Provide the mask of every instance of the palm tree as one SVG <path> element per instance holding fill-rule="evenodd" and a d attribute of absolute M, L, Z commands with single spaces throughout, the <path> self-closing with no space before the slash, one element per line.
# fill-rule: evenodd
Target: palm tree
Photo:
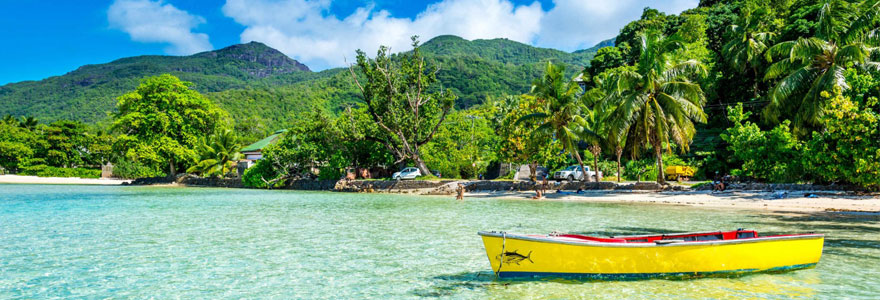
<path fill-rule="evenodd" d="M 598 169 L 598 158 L 601 154 L 602 149 L 601 145 L 604 141 L 602 134 L 604 134 L 605 128 L 605 122 L 603 112 L 596 105 L 592 105 L 592 109 L 587 108 L 582 115 L 583 120 L 581 134 L 580 138 L 589 144 L 589 150 L 593 157 L 593 166 L 594 178 L 597 183 L 600 179 Z"/>
<path fill-rule="evenodd" d="M 233 170 L 235 163 L 240 157 L 240 150 L 242 146 L 239 141 L 238 137 L 234 134 L 232 130 L 226 130 L 218 134 L 212 135 L 209 139 L 211 144 L 206 144 L 201 147 L 200 152 L 201 160 L 195 165 L 189 168 L 186 172 L 195 173 L 199 173 L 205 176 L 224 176 Z"/>
<path fill-rule="evenodd" d="M 666 38 L 660 32 L 652 31 L 638 35 L 639 56 L 635 70 L 622 70 L 614 75 L 610 84 L 614 89 L 607 94 L 615 106 L 610 124 L 610 134 L 621 136 L 626 135 L 628 144 L 634 156 L 644 146 L 649 146 L 654 150 L 658 171 L 658 183 L 666 183 L 663 174 L 662 149 L 664 143 L 668 150 L 673 142 L 679 145 L 682 151 L 686 151 L 695 133 L 694 121 L 705 122 L 707 117 L 701 108 L 705 101 L 705 96 L 699 84 L 692 82 L 691 77 L 705 74 L 706 70 L 703 64 L 694 60 L 679 62 L 672 61 L 668 53 L 681 47 L 681 42 L 675 37 Z"/>
<path fill-rule="evenodd" d="M 820 9 L 818 26 L 815 36 L 779 43 L 769 48 L 765 56 L 768 61 L 778 60 L 769 67 L 765 75 L 765 80 L 779 80 L 769 93 L 769 102 L 763 115 L 771 121 L 778 121 L 783 112 L 790 111 L 795 112 L 793 118 L 795 129 L 801 134 L 806 133 L 805 127 L 820 125 L 819 121 L 824 112 L 826 99 L 820 96 L 820 92 L 831 90 L 836 87 L 846 91 L 849 87 L 845 81 L 844 72 L 845 68 L 850 65 L 877 70 L 880 66 L 870 57 L 878 51 L 874 46 L 880 41 L 880 29 L 876 25 L 877 17 L 880 12 L 880 1 L 865 1 L 854 5 L 841 0 L 825 0 Z"/>
<path fill-rule="evenodd" d="M 753 87 L 754 98 L 758 98 L 759 70 L 764 62 L 764 54 L 775 37 L 775 33 L 762 31 L 766 26 L 764 22 L 767 19 L 765 15 L 755 13 L 749 9 L 745 9 L 743 15 L 740 17 L 739 24 L 731 25 L 731 31 L 734 38 L 724 45 L 722 50 L 722 54 L 730 65 L 736 70 L 741 73 L 745 73 L 747 69 L 751 70 L 754 82 Z"/>
<path fill-rule="evenodd" d="M 616 156 L 617 170 L 617 182 L 621 182 L 621 160 L 624 148 L 626 144 L 626 134 L 628 127 L 621 130 L 611 130 L 611 125 L 616 107 L 617 102 L 607 96 L 614 93 L 614 87 L 611 79 L 622 70 L 632 67 L 625 66 L 608 70 L 602 73 L 593 76 L 595 87 L 585 93 L 584 97 L 587 101 L 589 106 L 593 108 L 594 115 L 599 115 L 591 122 L 599 126 L 592 126 L 594 132 L 600 133 L 601 141 L 609 150 L 613 150 Z M 596 127 L 600 127 L 598 131 Z"/>
<path fill-rule="evenodd" d="M 38 120 L 31 116 L 27 116 L 29 117 L 22 117 L 20 123 L 19 121 L 19 126 L 23 128 L 31 130 L 35 128 L 38 124 Z"/>
<path fill-rule="evenodd" d="M 535 121 L 539 126 L 532 132 L 533 136 L 537 135 L 554 136 L 561 144 L 564 150 L 568 152 L 577 160 L 585 179 L 587 174 L 576 144 L 585 133 L 586 129 L 581 125 L 586 122 L 580 115 L 584 107 L 578 96 L 580 88 L 576 83 L 565 77 L 563 66 L 548 62 L 544 75 L 533 82 L 530 93 L 543 105 L 546 112 L 533 113 L 522 117 L 517 122 Z"/>
<path fill-rule="evenodd" d="M 2 122 L 8 124 L 13 125 L 19 122 L 12 116 L 13 115 L 8 114 L 3 117 Z"/>
<path fill-rule="evenodd" d="M 598 171 L 598 158 L 601 154 L 602 148 L 602 144 L 606 143 L 605 136 L 608 132 L 608 128 L 607 124 L 608 118 L 608 111 L 605 99 L 607 95 L 606 91 L 605 80 L 607 73 L 602 73 L 594 76 L 595 87 L 585 92 L 582 96 L 582 100 L 586 109 L 582 113 L 583 121 L 582 126 L 586 129 L 581 131 L 582 135 L 581 138 L 589 144 L 589 149 L 593 157 L 593 169 L 597 183 L 600 179 Z"/>

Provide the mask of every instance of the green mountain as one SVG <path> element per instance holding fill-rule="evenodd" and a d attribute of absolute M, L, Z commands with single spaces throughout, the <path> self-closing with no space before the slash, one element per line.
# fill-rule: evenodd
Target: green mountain
<path fill-rule="evenodd" d="M 586 51 L 571 53 L 553 49 L 535 47 L 504 38 L 485 40 L 477 40 L 469 41 L 460 37 L 451 35 L 445 35 L 436 37 L 425 43 L 421 48 L 424 53 L 436 56 L 472 57 L 509 64 L 530 64 L 550 60 L 580 67 L 588 65 L 596 51 Z"/>
<path fill-rule="evenodd" d="M 107 113 L 115 108 L 115 98 L 135 88 L 143 77 L 165 73 L 169 73 L 194 83 L 194 88 L 202 92 L 212 92 L 252 86 L 254 81 L 271 75 L 310 72 L 308 67 L 261 43 L 253 42 L 246 44 L 236 45 L 218 50 L 200 53 L 189 56 L 142 56 L 123 58 L 106 64 L 86 65 L 64 75 L 51 77 L 43 80 L 13 83 L 0 87 L 0 114 L 31 115 L 43 120 L 68 119 L 90 122 L 98 121 L 107 118 Z"/>
<path fill-rule="evenodd" d="M 359 101 L 360 95 L 352 83 L 347 69 L 341 68 L 312 72 L 304 65 L 261 43 L 253 42 L 187 56 L 141 56 L 120 59 L 106 64 L 87 65 L 66 74 L 41 80 L 13 83 L 0 87 L 0 115 L 33 116 L 45 122 L 60 119 L 69 119 L 92 123 L 106 121 L 115 107 L 115 98 L 135 88 L 142 77 L 169 73 L 193 83 L 193 88 L 205 94 L 232 115 L 240 128 L 264 132 L 275 130 L 304 110 L 319 109 L 338 111 L 351 104 Z M 421 53 L 441 66 L 439 75 L 443 87 L 451 89 L 459 96 L 457 106 L 466 107 L 482 103 L 491 97 L 527 92 L 532 80 L 540 75 L 544 63 L 551 61 L 567 65 L 572 75 L 584 68 L 596 53 L 597 47 L 570 53 L 553 49 L 539 48 L 505 39 L 477 40 L 470 41 L 454 36 L 439 36 L 423 44 Z"/>

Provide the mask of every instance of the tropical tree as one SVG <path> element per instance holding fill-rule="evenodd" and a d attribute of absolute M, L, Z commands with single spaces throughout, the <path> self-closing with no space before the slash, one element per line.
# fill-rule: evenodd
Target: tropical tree
<path fill-rule="evenodd" d="M 877 70 L 880 65 L 871 58 L 877 51 L 876 46 L 880 40 L 880 29 L 877 25 L 877 19 L 880 12 L 880 1 L 864 1 L 855 3 L 839 0 L 826 0 L 821 4 L 817 28 L 814 37 L 805 37 L 779 43 L 768 49 L 765 56 L 770 61 L 776 61 L 766 71 L 765 80 L 779 80 L 769 94 L 769 103 L 765 109 L 764 116 L 771 121 L 778 122 L 785 112 L 794 112 L 792 116 L 796 132 L 802 134 L 806 133 L 805 128 L 819 126 L 829 98 L 819 96 L 822 91 L 832 90 L 836 87 L 844 91 L 849 89 L 843 72 L 850 65 Z"/>
<path fill-rule="evenodd" d="M 682 44 L 680 40 L 674 37 L 667 38 L 655 30 L 639 34 L 638 42 L 639 54 L 635 70 L 622 70 L 612 77 L 611 90 L 608 94 L 609 100 L 616 102 L 609 128 L 612 134 L 627 136 L 627 143 L 633 155 L 639 153 L 642 147 L 649 146 L 653 149 L 658 169 L 658 182 L 664 184 L 662 150 L 664 143 L 668 150 L 672 143 L 679 144 L 681 151 L 686 151 L 695 133 L 694 121 L 705 122 L 706 116 L 701 106 L 705 103 L 705 97 L 700 85 L 692 81 L 692 77 L 705 74 L 706 70 L 703 64 L 694 60 L 679 62 L 673 61 L 668 54 L 680 48 Z"/>
<path fill-rule="evenodd" d="M 232 130 L 227 129 L 208 138 L 209 143 L 204 145 L 200 148 L 200 161 L 188 169 L 187 172 L 194 173 L 199 173 L 204 176 L 217 176 L 221 177 L 225 176 L 235 168 L 236 161 L 240 159 L 241 155 L 239 151 L 242 146 L 239 139 Z"/>
<path fill-rule="evenodd" d="M 759 70 L 765 62 L 764 55 L 767 49 L 771 46 L 776 34 L 770 31 L 763 31 L 768 27 L 765 23 L 767 19 L 767 15 L 763 9 L 756 13 L 751 8 L 746 8 L 740 17 L 738 23 L 730 26 L 730 30 L 733 37 L 730 41 L 723 46 L 722 53 L 728 63 L 733 69 L 741 74 L 751 70 L 753 83 L 752 89 L 754 98 L 759 98 Z"/>
<path fill-rule="evenodd" d="M 214 130 L 221 126 L 228 116 L 223 110 L 217 107 L 207 98 L 191 88 L 191 83 L 182 81 L 173 75 L 166 74 L 158 76 L 145 78 L 135 90 L 119 97 L 117 107 L 119 111 L 114 117 L 113 128 L 121 132 L 120 141 L 126 141 L 125 158 L 145 164 L 157 170 L 167 165 L 168 176 L 173 178 L 179 165 L 188 166 L 195 163 L 198 156 L 197 149 Z"/>
<path fill-rule="evenodd" d="M 601 181 L 598 170 L 598 159 L 602 152 L 602 145 L 605 141 L 604 136 L 607 130 L 606 121 L 606 114 L 599 102 L 600 99 L 594 98 L 595 94 L 585 93 L 582 97 L 584 108 L 581 117 L 583 120 L 580 125 L 584 127 L 580 132 L 580 139 L 588 143 L 589 145 L 588 149 L 591 153 L 593 157 L 593 169 L 595 176 L 595 181 Z"/>
<path fill-rule="evenodd" d="M 625 71 L 633 72 L 635 68 L 631 66 L 620 66 L 606 70 L 592 77 L 595 87 L 586 92 L 583 96 L 586 102 L 592 109 L 592 113 L 590 117 L 594 119 L 591 123 L 600 128 L 593 128 L 593 132 L 597 132 L 602 143 L 611 150 L 616 157 L 617 169 L 617 181 L 620 182 L 622 177 L 621 166 L 621 160 L 624 149 L 626 145 L 626 134 L 628 127 L 621 130 L 612 130 L 612 122 L 618 103 L 608 95 L 614 93 L 613 79 L 616 74 Z M 596 153 L 600 150 L 596 148 Z M 593 164 L 597 165 L 596 160 Z"/>
<path fill-rule="evenodd" d="M 565 77 L 565 67 L 548 62 L 544 75 L 534 81 L 530 93 L 540 103 L 544 106 L 541 111 L 529 114 L 519 119 L 516 123 L 527 122 L 535 122 L 539 125 L 532 131 L 532 135 L 552 136 L 562 144 L 563 149 L 573 156 L 577 161 L 583 173 L 587 175 L 577 144 L 585 134 L 586 128 L 582 125 L 586 122 L 581 115 L 585 108 L 579 96 L 580 88 L 577 83 Z M 587 179 L 585 175 L 583 179 Z"/>
<path fill-rule="evenodd" d="M 533 133 L 538 124 L 534 121 L 518 122 L 525 116 L 537 112 L 543 112 L 544 106 L 532 96 L 528 95 L 512 96 L 511 98 L 515 103 L 512 109 L 507 110 L 501 124 L 498 128 L 499 141 L 498 146 L 498 155 L 501 160 L 511 162 L 528 164 L 530 173 L 529 178 L 536 180 L 537 165 L 543 165 L 552 168 L 559 166 L 567 162 L 567 158 L 560 154 L 565 152 L 559 142 L 551 137 Z"/>
<path fill-rule="evenodd" d="M 413 51 L 392 56 L 389 48 L 382 46 L 374 59 L 369 59 L 363 51 L 358 50 L 356 65 L 363 76 L 358 78 L 353 65 L 349 68 L 351 76 L 362 95 L 369 114 L 380 131 L 369 139 L 383 143 L 395 156 L 398 163 L 411 159 L 423 174 L 431 174 L 421 155 L 420 147 L 430 142 L 448 114 L 456 97 L 450 90 L 439 89 L 434 85 L 438 82 L 437 75 L 438 68 L 428 64 L 420 52 L 418 39 L 415 35 L 412 39 Z"/>

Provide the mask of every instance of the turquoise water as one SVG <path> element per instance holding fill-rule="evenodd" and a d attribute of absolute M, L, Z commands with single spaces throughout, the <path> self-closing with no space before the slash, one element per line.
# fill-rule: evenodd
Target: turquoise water
<path fill-rule="evenodd" d="M 194 188 L 0 185 L 0 299 L 69 298 L 332 298 L 483 298 L 808 298 L 880 298 L 880 220 L 875 216 L 840 215 L 832 220 L 817 214 L 763 215 L 759 212 L 703 209 L 688 207 L 521 201 L 472 198 L 460 203 L 450 197 Z M 779 274 L 762 274 L 733 278 L 607 282 L 543 281 L 495 281 L 476 231 L 497 230 L 528 233 L 547 233 L 555 230 L 604 235 L 612 234 L 733 229 L 742 227 L 756 229 L 763 233 L 815 231 L 828 234 L 823 257 L 816 269 Z"/>

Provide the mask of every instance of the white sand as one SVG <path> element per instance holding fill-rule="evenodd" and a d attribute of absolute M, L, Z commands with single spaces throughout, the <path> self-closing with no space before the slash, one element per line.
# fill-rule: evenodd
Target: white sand
<path fill-rule="evenodd" d="M 9 184 L 67 184 L 90 185 L 120 185 L 124 182 L 130 182 L 130 180 L 108 179 L 81 178 L 57 177 L 43 177 L 31 176 L 9 175 L 0 175 L 0 184 L 4 183 Z"/>
<path fill-rule="evenodd" d="M 872 212 L 880 213 L 880 196 L 876 195 L 862 196 L 849 195 L 838 192 L 790 192 L 785 199 L 774 199 L 774 193 L 766 192 L 727 192 L 715 194 L 708 192 L 627 192 L 589 191 L 583 194 L 558 194 L 549 191 L 544 199 L 534 201 L 571 201 L 656 204 L 663 205 L 675 205 L 772 211 L 795 211 L 799 212 L 822 211 L 849 211 Z M 530 199 L 536 194 L 533 192 L 474 192 L 466 194 L 466 197 L 521 199 Z M 805 193 L 817 193 L 819 197 L 805 197 Z"/>

